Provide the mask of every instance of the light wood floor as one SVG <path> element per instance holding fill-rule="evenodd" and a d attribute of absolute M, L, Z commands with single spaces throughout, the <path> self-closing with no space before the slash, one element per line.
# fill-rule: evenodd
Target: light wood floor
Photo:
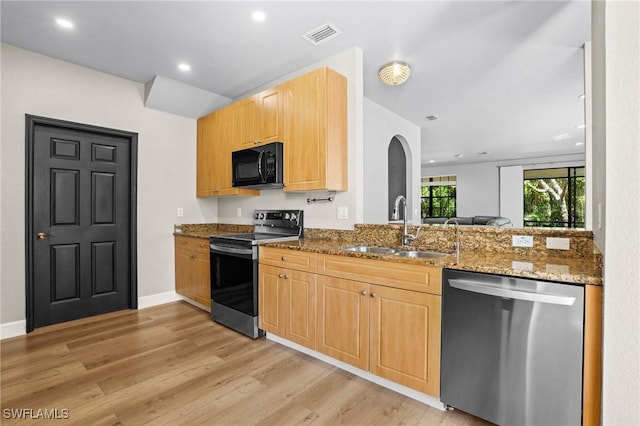
<path fill-rule="evenodd" d="M 184 302 L 178 302 L 136 311 L 123 311 L 42 328 L 27 335 L 1 341 L 1 424 L 155 425 L 200 424 L 233 425 L 343 424 L 352 425 L 486 425 L 484 421 L 458 411 L 442 412 L 374 384 L 315 359 L 265 339 L 252 340 L 211 321 L 208 314 Z M 44 416 L 42 409 L 69 419 L 49 421 L 39 419 L 17 420 L 10 415 L 12 410 L 31 409 L 30 417 Z"/>

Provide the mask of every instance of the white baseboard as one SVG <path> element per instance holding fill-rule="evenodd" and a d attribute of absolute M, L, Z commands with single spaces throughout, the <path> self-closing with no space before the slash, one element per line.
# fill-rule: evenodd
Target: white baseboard
<path fill-rule="evenodd" d="M 175 291 L 170 291 L 168 292 L 155 294 L 153 295 L 138 297 L 138 309 L 142 309 L 154 306 L 168 303 L 181 300 L 184 300 L 182 296 L 178 295 Z M 0 339 L 4 339 L 24 335 L 26 334 L 26 319 L 12 322 L 0 324 Z"/>
<path fill-rule="evenodd" d="M 181 296 L 174 291 L 170 291 L 168 292 L 160 293 L 147 296 L 138 297 L 138 309 L 142 309 L 158 305 L 164 304 L 181 300 L 183 300 L 182 296 Z"/>
<path fill-rule="evenodd" d="M 444 411 L 446 410 L 446 405 L 437 398 L 428 395 L 383 378 L 366 371 L 357 368 L 338 360 L 280 337 L 267 332 L 267 339 L 283 345 L 318 359 L 369 381 L 418 401 L 435 408 Z"/>
<path fill-rule="evenodd" d="M 0 339 L 4 339 L 18 336 L 26 334 L 26 320 L 21 320 L 19 321 L 15 321 L 13 322 L 0 324 Z"/>

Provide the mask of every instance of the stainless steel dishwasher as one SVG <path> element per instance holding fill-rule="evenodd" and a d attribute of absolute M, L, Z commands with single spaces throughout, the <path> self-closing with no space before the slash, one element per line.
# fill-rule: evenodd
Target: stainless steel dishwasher
<path fill-rule="evenodd" d="M 580 425 L 582 416 L 582 379 L 584 288 L 580 286 L 468 272 L 445 270 L 443 274 L 441 380 L 441 399 L 443 403 L 500 425 Z"/>

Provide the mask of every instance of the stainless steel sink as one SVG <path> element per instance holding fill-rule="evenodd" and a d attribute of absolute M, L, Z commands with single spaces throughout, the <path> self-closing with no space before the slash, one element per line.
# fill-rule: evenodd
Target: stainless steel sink
<path fill-rule="evenodd" d="M 364 253 L 390 254 L 396 253 L 396 249 L 385 247 L 380 247 L 361 245 L 354 246 L 349 246 L 341 247 L 341 249 L 355 252 Z"/>
<path fill-rule="evenodd" d="M 433 252 L 429 251 L 398 251 L 394 253 L 394 255 L 403 257 L 416 258 L 435 258 L 448 256 L 448 253 Z"/>

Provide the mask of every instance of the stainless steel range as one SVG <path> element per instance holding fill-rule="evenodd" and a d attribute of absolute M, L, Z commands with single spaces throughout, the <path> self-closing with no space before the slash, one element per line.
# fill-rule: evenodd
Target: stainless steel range
<path fill-rule="evenodd" d="M 253 216 L 254 233 L 216 235 L 210 238 L 211 278 L 211 315 L 213 320 L 255 339 L 264 336 L 264 331 L 258 328 L 258 242 L 273 242 L 295 240 L 303 236 L 303 210 L 255 210 Z"/>

